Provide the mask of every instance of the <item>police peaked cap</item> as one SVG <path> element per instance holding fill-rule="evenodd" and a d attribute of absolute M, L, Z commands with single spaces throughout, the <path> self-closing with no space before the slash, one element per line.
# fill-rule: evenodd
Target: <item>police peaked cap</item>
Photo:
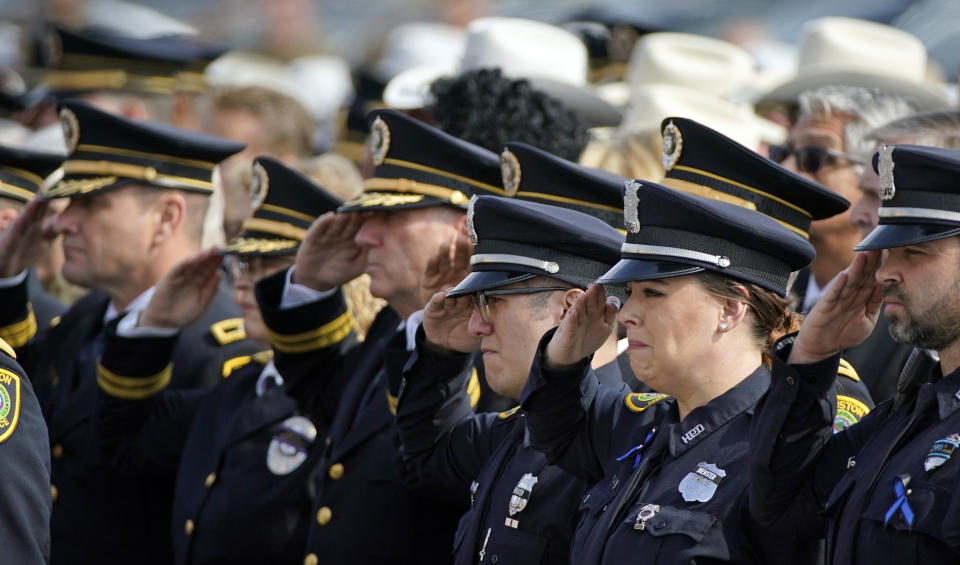
<path fill-rule="evenodd" d="M 573 210 L 532 202 L 486 196 L 481 196 L 474 199 L 468 212 L 468 226 L 475 245 L 474 254 L 471 258 L 471 273 L 447 295 L 453 297 L 496 288 L 540 276 L 552 277 L 584 289 L 618 261 L 623 237 L 619 232 L 601 220 Z"/>
<path fill-rule="evenodd" d="M 25 203 L 33 199 L 49 177 L 60 167 L 65 157 L 61 155 L 37 152 L 0 145 L 0 196 Z"/>

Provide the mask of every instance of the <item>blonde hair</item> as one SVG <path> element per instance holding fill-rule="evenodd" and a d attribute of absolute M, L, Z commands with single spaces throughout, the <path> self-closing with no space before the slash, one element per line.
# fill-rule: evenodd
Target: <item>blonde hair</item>
<path fill-rule="evenodd" d="M 661 152 L 662 144 L 660 131 L 652 129 L 634 132 L 618 131 L 596 133 L 586 146 L 579 159 L 581 165 L 605 170 L 627 178 L 648 180 L 656 182 L 662 179 L 665 173 L 662 164 Z"/>
<path fill-rule="evenodd" d="M 353 198 L 361 193 L 363 188 L 363 179 L 355 164 L 347 158 L 335 153 L 326 153 L 321 155 L 300 160 L 296 165 L 298 169 L 323 188 L 345 200 Z"/>

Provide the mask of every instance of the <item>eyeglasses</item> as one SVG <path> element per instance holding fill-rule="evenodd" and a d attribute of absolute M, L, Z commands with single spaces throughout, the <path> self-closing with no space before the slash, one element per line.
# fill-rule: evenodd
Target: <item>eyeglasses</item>
<path fill-rule="evenodd" d="M 782 163 L 792 155 L 796 158 L 797 171 L 815 174 L 825 165 L 837 165 L 837 159 L 843 159 L 857 165 L 866 165 L 866 160 L 858 156 L 819 146 L 811 146 L 800 148 L 795 148 L 790 145 L 771 145 L 769 149 L 769 158 L 778 163 Z"/>
<path fill-rule="evenodd" d="M 544 292 L 570 290 L 570 287 L 529 287 L 480 291 L 477 292 L 472 295 L 474 312 L 479 313 L 484 322 L 490 323 L 490 312 L 488 298 L 497 296 L 512 295 L 534 294 Z"/>
<path fill-rule="evenodd" d="M 234 256 L 230 255 L 228 259 L 231 275 L 235 281 L 243 276 L 249 276 L 251 280 L 256 281 L 281 270 L 293 264 L 294 256 L 267 257 L 256 255 L 240 255 Z"/>

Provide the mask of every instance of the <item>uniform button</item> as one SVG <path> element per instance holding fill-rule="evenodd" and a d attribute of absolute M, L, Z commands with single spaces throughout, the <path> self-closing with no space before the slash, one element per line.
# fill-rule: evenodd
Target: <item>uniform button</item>
<path fill-rule="evenodd" d="M 328 437 L 325 438 L 324 442 L 325 446 L 330 446 L 332 442 L 332 438 L 328 436 Z"/>
<path fill-rule="evenodd" d="M 795 383 L 795 381 L 793 377 L 792 376 L 788 376 L 786 380 L 789 385 L 793 386 Z"/>
<path fill-rule="evenodd" d="M 184 531 L 187 536 L 191 536 L 194 530 L 195 526 L 194 521 L 191 519 L 187 519 L 185 523 L 184 530 Z"/>
<path fill-rule="evenodd" d="M 340 463 L 334 463 L 329 469 L 328 473 L 330 478 L 334 480 L 340 479 L 344 474 L 344 466 Z"/>
<path fill-rule="evenodd" d="M 56 502 L 58 498 L 58 490 L 56 486 L 51 484 L 50 488 L 52 501 Z"/>
<path fill-rule="evenodd" d="M 212 487 L 213 485 L 216 481 L 217 477 L 216 473 L 212 472 L 211 473 L 207 475 L 204 481 L 205 486 L 208 488 Z"/>
<path fill-rule="evenodd" d="M 331 521 L 332 517 L 332 511 L 329 507 L 325 506 L 319 509 L 316 516 L 317 523 L 322 526 L 327 525 Z"/>
<path fill-rule="evenodd" d="M 304 565 L 318 565 L 319 561 L 318 557 L 315 553 L 310 553 L 305 557 L 304 562 L 303 560 Z"/>
<path fill-rule="evenodd" d="M 491 563 L 495 564 L 499 562 L 499 556 L 496 554 L 495 554 L 491 556 Z"/>
<path fill-rule="evenodd" d="M 51 450 L 51 454 L 54 459 L 58 459 L 62 457 L 64 452 L 64 448 L 63 448 L 62 444 L 58 443 L 54 444 Z"/>

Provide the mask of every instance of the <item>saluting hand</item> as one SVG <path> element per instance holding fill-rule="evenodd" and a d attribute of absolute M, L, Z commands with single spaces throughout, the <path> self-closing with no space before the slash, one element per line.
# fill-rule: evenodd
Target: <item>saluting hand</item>
<path fill-rule="evenodd" d="M 26 205 L 21 212 L 0 234 L 0 277 L 5 278 L 13 277 L 34 264 L 38 260 L 45 255 L 51 242 L 57 235 L 54 230 L 54 220 L 45 223 L 45 215 L 50 202 L 34 200 Z"/>
<path fill-rule="evenodd" d="M 137 326 L 160 328 L 181 328 L 193 324 L 207 311 L 216 295 L 222 275 L 220 268 L 222 259 L 214 246 L 178 263 L 160 279 L 148 305 L 142 313 Z"/>
<path fill-rule="evenodd" d="M 881 251 L 859 252 L 851 265 L 834 279 L 827 291 L 806 317 L 795 341 L 788 362 L 800 364 L 816 362 L 834 355 L 840 351 L 858 345 L 870 335 L 877 321 L 882 303 L 882 287 L 876 280 L 876 273 L 881 263 Z"/>
<path fill-rule="evenodd" d="M 420 296 L 423 304 L 427 303 L 436 293 L 445 288 L 454 286 L 464 279 L 470 272 L 470 258 L 473 252 L 473 247 L 470 240 L 466 235 L 459 233 L 450 240 L 452 241 L 442 244 L 438 251 L 428 262 L 420 280 Z"/>
<path fill-rule="evenodd" d="M 423 323 L 424 331 L 430 344 L 441 349 L 466 353 L 477 351 L 480 347 L 480 338 L 470 334 L 468 327 L 469 321 L 473 311 L 472 300 L 470 296 L 463 296 L 455 298 L 446 298 L 445 292 L 449 287 L 443 291 L 435 293 L 428 302 L 424 310 Z"/>
<path fill-rule="evenodd" d="M 363 274 L 366 268 L 367 250 L 355 243 L 354 238 L 363 224 L 364 213 L 341 213 L 329 212 L 314 220 L 297 252 L 293 282 L 320 291 L 325 291 L 341 285 Z"/>
<path fill-rule="evenodd" d="M 608 298 L 602 285 L 592 284 L 586 292 L 579 295 L 574 303 L 566 312 L 557 330 L 546 347 L 546 365 L 550 368 L 559 368 L 576 364 L 600 348 L 614 329 L 619 302 L 615 297 Z"/>

